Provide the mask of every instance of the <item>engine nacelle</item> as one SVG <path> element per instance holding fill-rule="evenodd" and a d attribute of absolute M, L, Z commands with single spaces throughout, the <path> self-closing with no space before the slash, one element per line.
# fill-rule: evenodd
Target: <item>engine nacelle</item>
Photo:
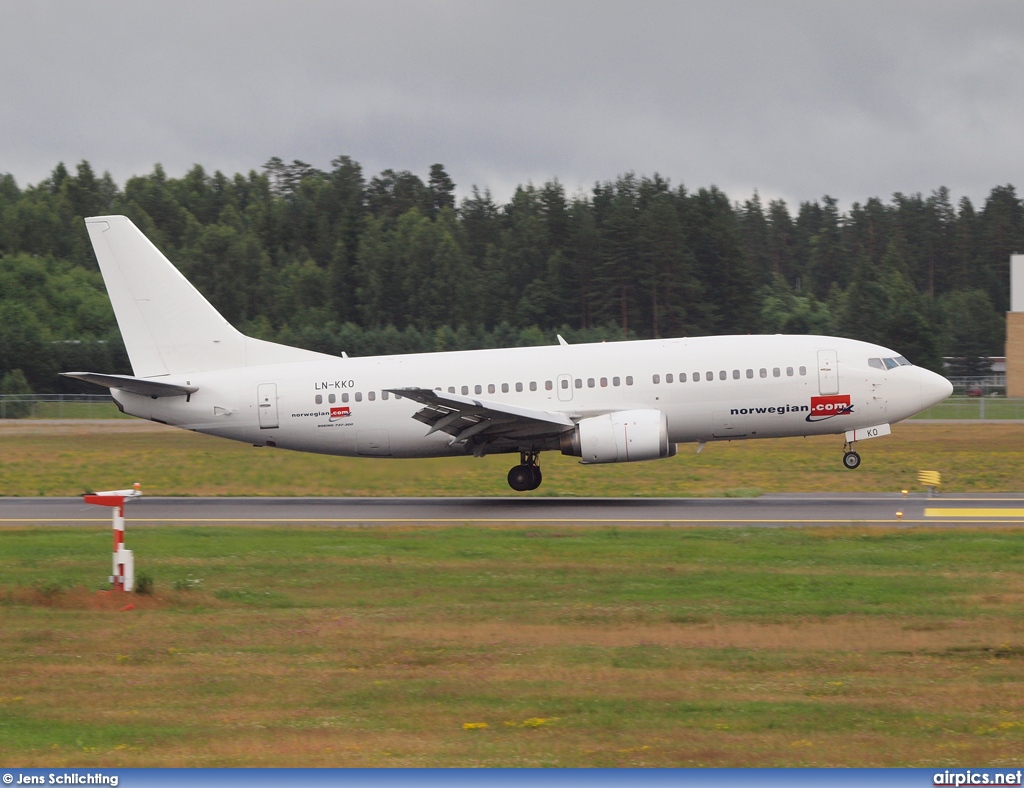
<path fill-rule="evenodd" d="M 581 420 L 573 431 L 561 434 L 561 449 L 563 454 L 581 457 L 581 463 L 588 464 L 641 461 L 674 456 L 676 452 L 676 445 L 669 442 L 666 414 L 659 410 L 643 410 L 621 411 Z"/>

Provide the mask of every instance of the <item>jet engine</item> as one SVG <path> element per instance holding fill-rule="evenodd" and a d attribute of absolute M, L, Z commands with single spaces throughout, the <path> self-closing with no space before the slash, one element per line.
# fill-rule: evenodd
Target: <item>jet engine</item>
<path fill-rule="evenodd" d="M 616 412 L 580 420 L 574 430 L 561 434 L 561 450 L 564 455 L 580 456 L 583 464 L 626 462 L 657 459 L 676 455 L 676 445 L 669 442 L 666 414 L 659 410 L 642 409 Z"/>

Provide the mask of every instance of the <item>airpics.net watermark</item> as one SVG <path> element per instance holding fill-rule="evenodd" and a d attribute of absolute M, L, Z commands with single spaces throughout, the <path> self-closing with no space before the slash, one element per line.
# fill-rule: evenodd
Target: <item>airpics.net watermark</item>
<path fill-rule="evenodd" d="M 119 783 L 119 775 L 105 774 L 98 772 L 55 772 L 44 775 L 36 774 L 20 774 L 4 773 L 2 778 L 4 785 L 22 786 L 27 785 L 46 785 L 79 786 L 99 785 L 110 786 L 116 788 Z"/>
<path fill-rule="evenodd" d="M 982 786 L 997 786 L 1001 785 L 1012 786 L 1022 786 L 1022 770 L 1011 771 L 989 770 L 946 770 L 933 774 L 933 786 Z"/>

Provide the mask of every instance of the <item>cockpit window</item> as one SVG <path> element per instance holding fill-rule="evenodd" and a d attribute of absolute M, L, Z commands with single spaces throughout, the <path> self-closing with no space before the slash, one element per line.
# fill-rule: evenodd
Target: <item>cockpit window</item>
<path fill-rule="evenodd" d="M 893 369 L 898 366 L 910 366 L 911 364 L 905 357 L 900 356 L 892 358 L 871 358 L 867 360 L 870 367 L 884 370 Z"/>

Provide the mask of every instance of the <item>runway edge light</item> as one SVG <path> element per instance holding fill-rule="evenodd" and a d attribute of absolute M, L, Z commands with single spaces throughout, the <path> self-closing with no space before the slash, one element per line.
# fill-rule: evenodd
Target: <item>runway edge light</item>
<path fill-rule="evenodd" d="M 109 579 L 115 591 L 130 592 L 134 590 L 134 561 L 133 552 L 124 548 L 124 533 L 125 529 L 124 506 L 127 499 L 142 497 L 141 484 L 136 482 L 131 489 L 99 492 L 83 494 L 83 501 L 88 504 L 112 507 L 113 543 L 113 573 Z"/>

